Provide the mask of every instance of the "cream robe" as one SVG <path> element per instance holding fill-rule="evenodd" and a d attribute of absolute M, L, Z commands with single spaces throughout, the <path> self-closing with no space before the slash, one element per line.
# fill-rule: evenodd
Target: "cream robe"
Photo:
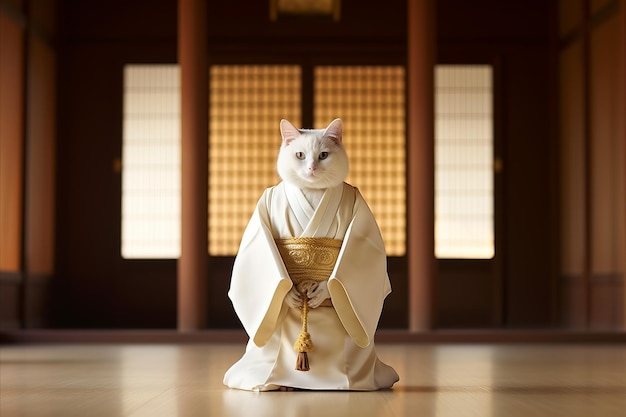
<path fill-rule="evenodd" d="M 241 244 L 233 269 L 229 294 L 235 310 L 250 338 L 243 357 L 226 372 L 224 382 L 228 387 L 256 391 L 272 390 L 282 386 L 306 389 L 331 390 L 373 390 L 391 387 L 398 379 L 397 373 L 377 358 L 373 341 L 384 300 L 391 290 L 386 268 L 386 255 L 382 238 L 372 213 L 357 189 L 347 184 L 326 190 L 317 208 L 312 207 L 298 188 L 282 182 L 276 186 L 267 189 L 260 199 L 242 238 Z M 296 356 L 293 346 L 301 329 L 300 310 L 287 307 L 284 299 L 292 284 L 274 239 L 294 237 L 324 237 L 343 240 L 336 264 L 328 282 L 328 287 L 334 307 L 320 307 L 309 310 L 308 329 L 315 348 L 309 355 L 311 369 L 307 372 L 295 370 Z"/>

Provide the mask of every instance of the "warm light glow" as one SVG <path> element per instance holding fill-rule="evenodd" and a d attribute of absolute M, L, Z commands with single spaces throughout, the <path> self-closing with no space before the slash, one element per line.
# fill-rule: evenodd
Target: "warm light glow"
<path fill-rule="evenodd" d="M 489 259 L 495 255 L 494 241 L 493 108 L 492 68 L 488 66 L 440 65 L 436 69 L 435 198 L 435 250 L 437 258 Z"/>
<path fill-rule="evenodd" d="M 326 66 L 315 68 L 315 126 L 324 126 L 336 117 L 341 117 L 344 123 L 344 144 L 350 160 L 350 172 L 347 182 L 358 187 L 373 211 L 382 233 L 388 256 L 401 256 L 405 254 L 406 227 L 405 144 L 405 77 L 404 68 L 400 66 L 365 66 L 351 67 Z"/>
<path fill-rule="evenodd" d="M 333 10 L 333 6 L 334 0 L 276 0 L 277 2 L 278 11 L 283 13 L 302 14 L 331 14 Z"/>
<path fill-rule="evenodd" d="M 301 70 L 299 66 L 215 66 L 211 67 L 209 159 L 209 254 L 231 256 L 236 254 L 245 227 L 263 190 L 280 182 L 276 170 L 276 160 L 281 141 L 279 122 L 284 117 L 299 126 L 301 119 Z"/>
<path fill-rule="evenodd" d="M 215 256 L 231 256 L 236 254 L 242 234 L 257 201 L 264 189 L 277 183 L 276 159 L 281 140 L 278 124 L 283 117 L 301 126 L 301 68 L 297 66 L 231 66 L 212 66 L 210 75 L 209 194 L 208 210 L 209 228 L 209 254 Z M 126 258 L 177 258 L 180 252 L 180 123 L 178 67 L 174 65 L 132 65 L 125 68 L 122 209 L 122 255 Z M 405 161 L 405 101 L 404 68 L 399 66 L 361 67 L 329 67 L 315 68 L 315 127 L 326 126 L 335 116 L 344 119 L 345 144 L 351 163 L 349 182 L 358 187 L 370 205 L 380 226 L 389 256 L 405 255 L 406 216 Z"/>
<path fill-rule="evenodd" d="M 180 254 L 180 90 L 178 65 L 127 65 L 124 70 L 124 102 L 122 168 L 122 227 L 121 250 L 123 258 L 178 258 Z"/>
<path fill-rule="evenodd" d="M 269 0 L 270 12 L 270 19 L 273 21 L 277 20 L 278 16 L 332 16 L 333 20 L 338 21 L 340 17 L 341 0 Z"/>

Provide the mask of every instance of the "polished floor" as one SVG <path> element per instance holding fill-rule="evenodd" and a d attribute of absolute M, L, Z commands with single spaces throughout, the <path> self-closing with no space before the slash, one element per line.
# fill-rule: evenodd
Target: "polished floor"
<path fill-rule="evenodd" d="M 311 391 L 254 393 L 227 389 L 221 384 L 224 371 L 243 353 L 243 344 L 179 345 L 8 345 L 0 347 L 0 417 L 34 417 L 59 416 L 67 417 L 168 416 L 191 417 L 315 416 L 330 417 L 408 416 L 415 417 L 438 416 L 487 416 L 525 417 L 542 416 L 593 417 L 626 416 L 626 345 L 571 344 L 467 345 L 383 344 L 378 346 L 379 356 L 398 371 L 401 380 L 392 390 L 373 392 L 315 392 Z"/>

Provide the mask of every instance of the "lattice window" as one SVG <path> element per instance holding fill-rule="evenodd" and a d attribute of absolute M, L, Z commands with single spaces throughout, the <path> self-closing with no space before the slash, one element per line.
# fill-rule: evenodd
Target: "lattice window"
<path fill-rule="evenodd" d="M 436 132 L 435 145 L 436 155 L 435 182 L 435 250 L 437 258 L 489 259 L 495 255 L 494 240 L 493 107 L 493 78 L 491 66 L 440 65 L 436 69 Z"/>
<path fill-rule="evenodd" d="M 406 226 L 405 141 L 405 79 L 404 68 L 399 66 L 357 66 L 351 67 L 325 66 L 315 68 L 315 127 L 323 127 L 336 117 L 341 117 L 344 122 L 344 144 L 350 160 L 350 173 L 347 182 L 358 187 L 370 206 L 381 228 L 388 255 L 400 256 L 405 254 Z"/>
<path fill-rule="evenodd" d="M 212 66 L 211 71 L 210 105 L 209 208 L 209 254 L 214 255 L 236 255 L 242 234 L 258 199 L 265 188 L 275 184 L 279 181 L 276 171 L 276 160 L 281 141 L 279 122 L 284 117 L 299 126 L 301 119 L 301 71 L 299 66 Z"/>
<path fill-rule="evenodd" d="M 278 121 L 284 117 L 301 126 L 301 69 L 297 66 L 213 66 L 210 73 L 209 200 L 209 253 L 214 256 L 235 255 L 244 228 L 263 189 L 279 182 L 275 166 L 280 140 Z M 180 251 L 180 146 L 179 73 L 176 65 L 133 65 L 125 67 L 122 235 L 122 255 L 126 258 L 178 258 Z M 380 225 L 389 255 L 403 255 L 405 251 L 405 158 L 404 68 L 395 66 L 380 67 L 318 67 L 315 71 L 315 127 L 322 127 L 335 117 L 341 117 L 345 124 L 345 143 L 351 162 L 351 171 L 348 181 L 360 188 L 375 214 Z"/>

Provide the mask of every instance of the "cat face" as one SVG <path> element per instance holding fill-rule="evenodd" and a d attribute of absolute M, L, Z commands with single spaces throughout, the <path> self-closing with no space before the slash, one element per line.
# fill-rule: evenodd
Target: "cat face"
<path fill-rule="evenodd" d="M 342 123 L 341 119 L 336 119 L 325 129 L 310 130 L 306 129 L 299 129 L 283 118 L 280 125 L 283 140 L 279 154 L 277 164 L 278 173 L 283 180 L 302 189 L 320 189 L 331 188 L 342 184 L 347 176 L 349 167 L 347 155 L 342 145 Z"/>

